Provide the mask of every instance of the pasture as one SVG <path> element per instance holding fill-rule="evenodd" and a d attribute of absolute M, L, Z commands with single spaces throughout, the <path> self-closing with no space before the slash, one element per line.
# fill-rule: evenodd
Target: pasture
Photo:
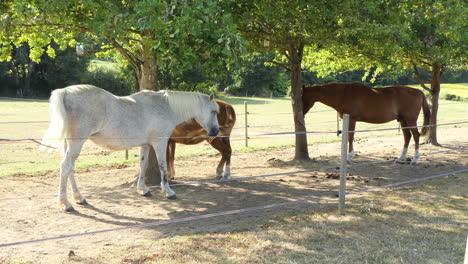
<path fill-rule="evenodd" d="M 309 131 L 322 131 L 327 133 L 309 135 L 310 162 L 291 162 L 294 152 L 292 135 L 263 136 L 264 133 L 292 131 L 291 105 L 289 99 L 223 98 L 235 105 L 238 118 L 233 135 L 232 178 L 282 173 L 286 175 L 232 182 L 174 186 L 178 200 L 166 200 L 155 187 L 150 197 L 140 197 L 130 183 L 138 172 L 136 151 L 131 151 L 129 160 L 124 162 L 123 152 L 107 153 L 89 143 L 78 160 L 78 169 L 75 177 L 90 205 L 76 206 L 77 212 L 63 213 L 55 207 L 60 155 L 38 152 L 34 143 L 1 144 L 0 211 L 0 244 L 71 235 L 75 237 L 0 248 L 0 263 L 293 263 L 462 263 L 466 240 L 468 199 L 466 195 L 468 173 L 457 174 L 417 184 L 365 193 L 348 197 L 346 217 L 337 216 L 337 194 L 339 181 L 335 178 L 340 161 L 340 143 L 336 133 L 336 113 L 323 105 L 315 107 L 305 120 Z M 358 190 L 421 177 L 468 169 L 468 127 L 465 123 L 439 127 L 438 134 L 441 147 L 422 144 L 420 165 L 413 166 L 382 162 L 398 156 L 403 143 L 401 134 L 393 130 L 357 134 L 355 163 L 349 166 L 348 190 Z M 2 100 L 0 104 L 5 118 L 1 122 L 18 122 L 11 124 L 1 123 L 0 138 L 40 138 L 48 123 L 17 123 L 29 121 L 47 121 L 47 102 Z M 207 143 L 194 147 L 178 146 L 176 164 L 177 183 L 213 180 L 219 156 Z M 468 107 L 464 102 L 441 101 L 439 123 L 447 123 L 468 119 Z M 292 202 L 304 199 L 312 200 L 291 205 L 260 209 L 177 223 L 131 228 L 136 225 L 181 219 L 246 208 L 254 208 L 276 203 Z M 243 146 L 243 101 L 249 101 L 249 148 Z M 357 130 L 373 128 L 396 127 L 396 121 L 385 125 L 357 124 Z M 85 235 L 100 230 L 111 230 L 100 234 Z"/>

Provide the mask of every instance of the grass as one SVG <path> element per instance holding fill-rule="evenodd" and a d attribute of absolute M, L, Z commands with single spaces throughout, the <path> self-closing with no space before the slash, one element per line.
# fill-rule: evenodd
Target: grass
<path fill-rule="evenodd" d="M 464 101 L 468 101 L 468 83 L 457 83 L 455 84 L 442 84 L 441 87 L 440 98 L 446 98 L 447 95 L 454 95 L 458 96 Z M 417 88 L 421 88 L 420 85 L 409 85 L 412 87 Z M 429 84 L 425 84 L 429 87 L 431 85 Z"/>
<path fill-rule="evenodd" d="M 233 104 L 237 114 L 237 121 L 231 136 L 231 142 L 234 152 L 289 146 L 295 145 L 295 135 L 264 136 L 265 133 L 293 132 L 294 128 L 290 98 L 256 98 L 226 97 L 221 99 Z M 29 138 L 40 139 L 48 127 L 48 102 L 39 100 L 16 100 L 0 98 L 0 109 L 2 109 L 0 124 L 0 138 L 7 139 L 16 139 Z M 57 170 L 61 155 L 57 152 L 50 154 L 38 151 L 38 146 L 30 141 L 23 141 L 18 143 L 0 142 L 0 177 L 17 173 L 33 174 L 51 170 Z M 323 132 L 308 135 L 309 146 L 320 142 L 331 142 L 341 140 L 341 138 L 336 136 L 336 111 L 322 104 L 316 104 L 310 113 L 306 115 L 306 124 L 308 131 Z M 130 151 L 129 160 L 125 160 L 124 151 L 109 153 L 91 143 L 87 143 L 80 157 L 77 161 L 77 168 L 83 168 L 96 165 L 105 165 L 119 163 L 137 162 L 139 151 L 135 149 Z M 466 102 L 460 102 L 441 100 L 439 110 L 439 124 L 468 119 L 468 108 Z M 177 145 L 177 156 L 212 154 L 219 153 L 206 143 L 193 146 Z M 381 125 L 358 123 L 356 130 L 383 128 L 393 128 L 398 127 L 397 121 Z M 468 94 L 468 86 L 464 84 L 454 85 L 442 85 L 442 90 L 458 91 L 461 96 Z M 356 138 L 392 135 L 398 134 L 397 130 L 388 130 L 390 131 L 358 133 Z M 248 131 L 249 139 L 247 148 L 245 144 L 245 119 L 244 100 L 248 105 Z M 418 123 L 422 123 L 421 116 Z M 467 124 L 461 124 L 460 126 L 467 126 Z"/>
<path fill-rule="evenodd" d="M 82 257 L 71 258 L 63 263 L 236 263 L 347 263 L 401 263 L 410 264 L 429 263 L 433 264 L 452 263 L 462 263 L 466 243 L 468 198 L 466 192 L 467 188 L 467 173 L 389 190 L 383 190 L 350 198 L 347 202 L 347 215 L 342 217 L 336 215 L 336 202 L 308 206 L 306 212 L 283 215 L 278 211 L 279 216 L 259 223 L 241 227 L 226 227 L 227 231 L 219 233 L 200 233 L 181 235 L 160 239 L 152 239 L 147 242 L 136 242 L 131 245 L 120 245 L 116 241 L 115 246 L 95 257 L 90 258 Z M 375 206 L 369 208 L 371 201 Z"/>

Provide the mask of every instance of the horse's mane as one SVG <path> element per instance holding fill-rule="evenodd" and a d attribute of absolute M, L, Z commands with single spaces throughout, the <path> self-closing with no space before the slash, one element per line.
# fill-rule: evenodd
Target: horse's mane
<path fill-rule="evenodd" d="M 193 92 L 174 91 L 162 90 L 161 93 L 163 93 L 168 102 L 169 106 L 171 107 L 181 120 L 188 120 L 200 114 L 199 112 L 203 104 L 208 104 L 208 96 L 204 94 Z M 219 106 L 216 102 L 216 111 L 219 112 Z"/>

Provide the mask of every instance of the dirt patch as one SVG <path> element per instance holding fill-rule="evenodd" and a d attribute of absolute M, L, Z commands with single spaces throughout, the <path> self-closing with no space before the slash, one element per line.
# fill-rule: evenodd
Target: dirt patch
<path fill-rule="evenodd" d="M 187 222 L 134 229 L 125 229 L 135 225 L 155 223 L 159 221 L 184 218 L 303 199 L 336 196 L 339 184 L 340 143 L 310 145 L 309 150 L 312 160 L 305 162 L 292 161 L 295 148 L 289 148 L 241 153 L 234 153 L 232 160 L 232 178 L 278 174 L 271 177 L 261 177 L 246 181 L 174 186 L 173 190 L 177 193 L 178 200 L 166 200 L 155 187 L 150 197 L 140 197 L 130 183 L 139 171 L 137 165 L 118 165 L 80 170 L 75 175 L 81 191 L 90 204 L 83 206 L 75 205 L 76 212 L 64 213 L 56 208 L 56 194 L 58 183 L 58 171 L 34 175 L 16 175 L 0 179 L 0 244 L 10 243 L 70 235 L 77 237 L 0 248 L 0 260 L 31 261 L 35 263 L 56 263 L 68 259 L 69 254 L 92 257 L 106 251 L 137 242 L 154 240 L 162 237 L 207 232 L 229 232 L 259 225 L 271 217 L 303 211 L 320 210 L 319 203 L 300 204 L 296 206 L 262 209 L 246 213 L 239 213 Z M 406 164 L 394 164 L 391 160 L 399 155 L 402 145 L 402 136 L 364 139 L 355 144 L 357 155 L 354 163 L 348 166 L 348 190 L 354 190 L 454 171 L 468 168 L 468 141 L 462 141 L 468 133 L 468 128 L 451 128 L 439 130 L 439 139 L 443 146 L 422 145 L 420 163 L 417 167 Z M 220 158 L 217 154 L 176 159 L 176 182 L 184 183 L 215 179 L 215 169 Z M 123 229 L 118 231 L 89 235 L 83 234 L 110 229 Z"/>

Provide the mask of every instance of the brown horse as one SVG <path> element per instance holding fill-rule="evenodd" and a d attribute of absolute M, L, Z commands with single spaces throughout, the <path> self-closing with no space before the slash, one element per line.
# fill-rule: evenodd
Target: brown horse
<path fill-rule="evenodd" d="M 203 137 L 207 137 L 206 131 L 194 120 L 188 121 L 178 125 L 174 130 L 168 142 L 167 153 L 168 178 L 172 180 L 175 176 L 174 163 L 176 142 L 187 145 L 194 145 L 206 140 L 209 144 L 220 152 L 222 156 L 216 171 L 217 179 L 226 179 L 230 177 L 230 166 L 232 150 L 230 144 L 230 135 L 236 120 L 236 115 L 232 105 L 220 100 L 216 100 L 219 106 L 219 111 L 217 115 L 220 130 L 218 136 L 222 137 L 208 138 L 200 138 Z"/>
<path fill-rule="evenodd" d="M 404 146 L 401 155 L 395 162 L 402 163 L 406 162 L 406 156 L 409 143 L 412 134 L 415 144 L 415 154 L 411 164 L 415 165 L 419 157 L 419 142 L 420 134 L 417 128 L 417 121 L 421 108 L 423 108 L 424 118 L 424 126 L 429 125 L 430 112 L 428 103 L 424 95 L 420 90 L 404 86 L 400 86 L 381 88 L 375 89 L 360 83 L 330 83 L 330 84 L 310 86 L 303 86 L 302 97 L 304 116 L 311 108 L 315 102 L 320 102 L 333 108 L 338 112 L 341 118 L 345 114 L 349 114 L 350 118 L 349 123 L 349 130 L 354 132 L 357 121 L 380 124 L 395 120 L 399 121 L 403 128 L 404 142 Z M 349 136 L 349 145 L 348 162 L 351 162 L 354 155 L 353 143 L 354 133 L 350 131 Z M 426 135 L 428 130 L 427 127 L 423 127 L 421 134 Z"/>

